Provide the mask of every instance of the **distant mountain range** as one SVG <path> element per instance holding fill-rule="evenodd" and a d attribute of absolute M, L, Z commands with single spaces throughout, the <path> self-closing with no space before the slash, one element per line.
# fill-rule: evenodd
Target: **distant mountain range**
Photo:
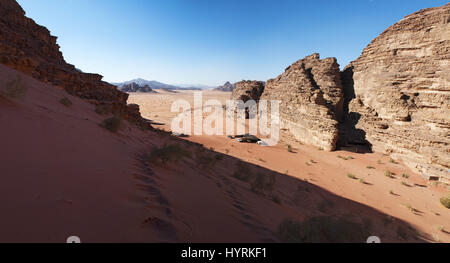
<path fill-rule="evenodd" d="M 223 85 L 217 87 L 199 84 L 179 84 L 173 85 L 167 84 L 153 80 L 151 81 L 140 78 L 135 79 L 119 83 L 109 83 L 116 86 L 121 90 L 127 92 L 152 92 L 152 90 L 173 90 L 171 91 L 178 90 L 213 90 L 218 91 L 229 92 L 233 91 L 236 87 L 236 83 L 227 82 Z M 130 85 L 136 85 L 131 87 Z M 149 89 L 151 91 L 145 91 Z"/>
<path fill-rule="evenodd" d="M 214 87 L 210 87 L 205 85 L 185 85 L 187 84 L 179 85 L 172 85 L 163 83 L 156 81 L 151 81 L 140 78 L 131 80 L 119 83 L 112 83 L 110 84 L 117 86 L 120 90 L 123 86 L 128 85 L 134 83 L 139 86 L 142 87 L 149 86 L 151 89 L 156 90 L 160 89 L 167 90 L 200 90 L 211 89 Z"/>

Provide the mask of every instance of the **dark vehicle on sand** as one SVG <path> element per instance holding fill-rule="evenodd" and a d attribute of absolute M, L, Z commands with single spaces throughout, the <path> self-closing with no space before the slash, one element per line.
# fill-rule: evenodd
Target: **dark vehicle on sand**
<path fill-rule="evenodd" d="M 257 137 L 253 135 L 248 134 L 244 134 L 246 135 L 238 136 L 234 137 L 236 138 L 238 142 L 245 143 L 256 143 L 260 141 L 261 140 Z"/>

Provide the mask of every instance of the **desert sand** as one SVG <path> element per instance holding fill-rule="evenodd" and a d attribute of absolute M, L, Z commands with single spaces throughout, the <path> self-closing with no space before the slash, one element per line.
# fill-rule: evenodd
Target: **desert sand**
<path fill-rule="evenodd" d="M 408 223 L 419 233 L 426 233 L 434 241 L 449 241 L 450 235 L 446 232 L 440 230 L 450 228 L 450 212 L 439 203 L 440 198 L 450 191 L 447 185 L 431 183 L 413 172 L 400 162 L 393 162 L 388 156 L 377 153 L 358 153 L 357 148 L 351 148 L 330 152 L 321 151 L 314 147 L 300 144 L 287 131 L 282 131 L 282 139 L 278 146 L 272 147 L 263 147 L 252 144 L 241 144 L 224 136 L 193 136 L 186 139 L 201 144 L 218 152 L 229 155 L 244 161 L 310 184 L 325 190 L 338 197 L 350 200 L 372 208 L 384 214 Z M 171 119 L 179 113 L 169 111 L 173 101 L 180 99 L 188 100 L 193 106 L 193 92 L 186 91 L 177 93 L 143 94 L 135 93 L 130 95 L 129 101 L 140 105 L 143 116 L 160 124 L 160 128 L 170 132 Z M 202 93 L 204 101 L 214 99 L 224 102 L 230 98 L 231 92 L 206 91 Z M 384 175 L 386 170 L 392 171 L 395 178 L 389 178 Z M 286 145 L 291 145 L 295 151 L 289 153 Z M 357 179 L 349 179 L 348 174 L 356 175 Z M 279 189 L 280 193 L 288 193 L 287 189 Z M 205 112 L 204 117 L 209 116 Z M 406 174 L 408 178 L 402 177 Z"/>
<path fill-rule="evenodd" d="M 431 186 L 400 164 L 390 164 L 388 157 L 377 154 L 358 154 L 345 151 L 328 153 L 298 144 L 285 134 L 279 146 L 269 147 L 238 143 L 223 136 L 177 138 L 161 131 L 142 131 L 125 121 L 118 133 L 112 133 L 98 125 L 107 117 L 95 113 L 94 106 L 59 89 L 35 80 L 0 64 L 0 79 L 5 82 L 20 79 L 26 94 L 21 98 L 0 100 L 0 121 L 4 124 L 1 131 L 2 181 L 0 191 L 2 222 L 0 229 L 0 242 L 64 242 L 68 236 L 77 235 L 84 242 L 275 242 L 286 241 L 280 236 L 279 226 L 288 219 L 313 224 L 319 220 L 349 220 L 330 226 L 339 231 L 342 239 L 327 237 L 318 240 L 363 242 L 366 235 L 377 235 L 385 242 L 422 242 L 449 241 L 449 211 L 440 205 L 438 199 L 448 191 L 444 188 Z M 141 104 L 143 115 L 157 122 L 168 123 L 172 115 L 167 110 L 173 98 L 190 98 L 192 93 L 179 93 L 144 95 L 132 94 L 129 102 Z M 239 167 L 247 167 L 249 173 L 274 176 L 276 181 L 272 190 L 260 192 L 253 190 L 251 182 L 233 177 Z M 148 154 L 164 144 L 179 146 L 192 154 L 163 164 L 149 162 Z M 204 98 L 228 99 L 229 93 L 207 92 Z M 383 176 L 385 168 L 395 172 L 397 179 L 390 179 Z M 349 172 L 364 180 L 365 184 L 346 177 Z M 66 97 L 74 104 L 69 107 L 61 104 L 59 100 Z M 286 151 L 286 144 L 292 144 L 295 153 Z M 351 160 L 338 159 L 338 155 L 355 157 Z M 397 178 L 403 173 L 409 173 L 410 179 Z M 401 185 L 401 181 L 407 181 L 410 187 Z M 368 170 L 367 165 L 372 165 L 376 169 Z"/>

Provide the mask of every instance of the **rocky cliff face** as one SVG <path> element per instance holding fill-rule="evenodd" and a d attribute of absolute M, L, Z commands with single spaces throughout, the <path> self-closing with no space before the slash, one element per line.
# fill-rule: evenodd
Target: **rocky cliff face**
<path fill-rule="evenodd" d="M 61 52 L 56 42 L 57 38 L 50 35 L 50 32 L 44 27 L 37 25 L 32 19 L 25 17 L 25 13 L 18 3 L 14 0 L 0 0 L 0 63 L 23 72 L 37 79 L 65 89 L 69 93 L 87 100 L 94 104 L 111 104 L 116 113 L 120 113 L 126 118 L 132 121 L 141 122 L 140 114 L 136 114 L 135 105 L 131 108 L 127 106 L 126 102 L 129 95 L 118 90 L 114 86 L 102 81 L 102 76 L 95 74 L 90 74 L 84 73 L 78 70 L 72 65 L 66 63 Z"/>
<path fill-rule="evenodd" d="M 372 146 L 374 151 L 384 152 L 402 160 L 413 169 L 428 177 L 437 177 L 450 179 L 450 23 L 450 3 L 442 7 L 426 9 L 408 16 L 388 29 L 372 42 L 363 52 L 361 56 L 347 67 L 343 74 L 349 113 L 344 129 L 353 124 L 355 129 L 344 132 L 342 139 L 346 143 L 360 143 L 367 140 Z"/>
<path fill-rule="evenodd" d="M 231 98 L 231 100 L 238 101 L 242 101 L 245 103 L 251 100 L 256 101 L 254 102 L 258 103 L 262 94 L 264 90 L 265 86 L 264 82 L 260 81 L 252 81 L 246 80 L 248 81 L 242 81 L 235 84 L 235 88 L 232 93 Z M 250 111 L 248 107 L 245 110 L 246 117 L 247 119 L 255 117 Z M 238 107 L 240 107 L 239 104 Z"/>
<path fill-rule="evenodd" d="M 234 100 L 241 100 L 245 102 L 252 100 L 258 102 L 264 90 L 264 82 L 260 81 L 251 81 L 247 80 L 249 81 L 242 81 L 235 84 L 236 88 L 233 91 L 231 98 Z"/>
<path fill-rule="evenodd" d="M 339 66 L 335 58 L 328 58 L 321 60 L 319 54 L 314 54 L 296 62 L 286 69 L 284 73 L 276 78 L 268 81 L 261 99 L 268 100 L 280 100 L 280 114 L 281 126 L 288 129 L 298 140 L 306 144 L 310 144 L 322 149 L 331 151 L 335 149 L 338 138 L 338 120 L 342 117 L 343 111 L 343 93 Z"/>

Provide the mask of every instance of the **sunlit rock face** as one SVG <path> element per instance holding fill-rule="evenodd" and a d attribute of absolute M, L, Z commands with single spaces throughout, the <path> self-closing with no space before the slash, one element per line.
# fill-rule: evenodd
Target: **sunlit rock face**
<path fill-rule="evenodd" d="M 268 100 L 276 100 L 280 101 L 280 116 L 281 126 L 289 130 L 295 138 L 303 143 L 313 145 L 324 150 L 331 151 L 335 149 L 338 138 L 338 121 L 342 118 L 343 110 L 343 92 L 339 66 L 335 58 L 328 58 L 321 60 L 319 54 L 314 54 L 296 62 L 287 68 L 285 72 L 276 78 L 268 81 L 261 99 Z"/>
<path fill-rule="evenodd" d="M 402 20 L 389 28 L 373 41 L 363 52 L 361 56 L 347 67 L 343 74 L 346 93 L 346 101 L 350 101 L 348 107 L 350 115 L 347 121 L 356 124 L 356 129 L 365 133 L 365 138 L 372 146 L 374 151 L 384 152 L 402 160 L 414 170 L 428 177 L 450 178 L 450 17 L 450 4 L 441 7 L 422 10 L 406 17 Z M 349 143 L 358 137 L 347 133 L 347 138 L 342 138 Z"/>
<path fill-rule="evenodd" d="M 235 84 L 235 89 L 233 90 L 231 98 L 234 100 L 241 100 L 245 102 L 249 100 L 253 100 L 257 102 L 258 102 L 264 90 L 264 82 L 260 81 L 252 81 L 246 80 L 248 81 L 242 81 Z"/>

